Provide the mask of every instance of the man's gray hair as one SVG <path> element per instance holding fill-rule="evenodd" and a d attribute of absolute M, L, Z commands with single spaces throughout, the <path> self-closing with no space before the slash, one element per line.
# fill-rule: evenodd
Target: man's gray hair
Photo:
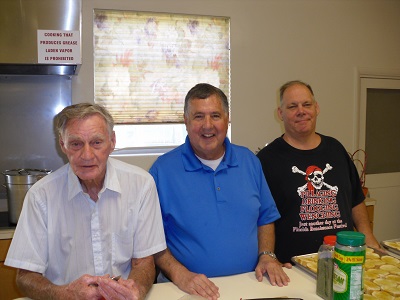
<path fill-rule="evenodd" d="M 77 119 L 84 119 L 90 116 L 97 114 L 104 118 L 110 135 L 112 134 L 114 125 L 114 121 L 112 117 L 106 108 L 102 106 L 97 104 L 87 103 L 81 103 L 65 107 L 62 111 L 55 116 L 55 126 L 57 131 L 60 136 L 64 136 L 67 124 L 70 120 Z"/>

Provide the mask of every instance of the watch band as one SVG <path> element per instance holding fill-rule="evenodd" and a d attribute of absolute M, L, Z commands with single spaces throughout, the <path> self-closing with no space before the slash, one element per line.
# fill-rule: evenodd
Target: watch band
<path fill-rule="evenodd" d="M 258 258 L 259 260 L 262 255 L 267 255 L 271 257 L 276 260 L 277 259 L 275 253 L 274 253 L 270 251 L 265 251 L 261 252 L 258 256 Z"/>

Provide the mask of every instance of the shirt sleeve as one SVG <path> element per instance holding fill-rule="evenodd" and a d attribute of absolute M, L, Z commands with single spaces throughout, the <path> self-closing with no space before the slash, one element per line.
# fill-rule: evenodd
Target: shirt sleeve
<path fill-rule="evenodd" d="M 135 258 L 140 258 L 152 255 L 165 249 L 166 248 L 166 244 L 160 208 L 156 186 L 152 178 L 151 178 L 141 200 L 138 217 L 137 227 L 135 231 L 134 244 L 134 252 L 133 254 Z"/>
<path fill-rule="evenodd" d="M 44 204 L 37 200 L 38 196 L 30 191 L 28 190 L 13 238 L 5 261 L 5 265 L 17 268 L 25 269 L 31 271 L 43 274 L 47 266 L 47 259 L 48 255 L 47 248 L 47 226 L 46 222 L 47 208 Z"/>
<path fill-rule="evenodd" d="M 266 225 L 275 221 L 281 217 L 268 185 L 265 178 L 265 177 L 260 163 L 257 158 L 258 165 L 257 170 L 258 168 L 258 174 L 260 185 L 260 201 L 261 205 L 260 210 L 260 216 L 258 222 L 258 226 Z"/>

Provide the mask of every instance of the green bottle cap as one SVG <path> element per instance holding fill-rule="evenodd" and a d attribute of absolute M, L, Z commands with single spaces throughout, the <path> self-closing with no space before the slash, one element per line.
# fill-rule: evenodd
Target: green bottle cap
<path fill-rule="evenodd" d="M 342 231 L 337 233 L 337 242 L 342 245 L 351 246 L 361 246 L 365 244 L 365 236 L 363 233 L 352 231 Z"/>

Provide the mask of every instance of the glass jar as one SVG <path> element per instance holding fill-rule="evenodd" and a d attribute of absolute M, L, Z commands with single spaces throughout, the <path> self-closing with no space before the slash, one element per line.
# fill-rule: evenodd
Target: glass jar
<path fill-rule="evenodd" d="M 334 252 L 334 271 L 333 282 L 334 300 L 358 300 L 363 299 L 363 271 L 365 260 L 366 250 L 365 239 L 365 235 L 359 232 L 351 231 L 342 231 L 337 233 L 337 240 Z"/>

